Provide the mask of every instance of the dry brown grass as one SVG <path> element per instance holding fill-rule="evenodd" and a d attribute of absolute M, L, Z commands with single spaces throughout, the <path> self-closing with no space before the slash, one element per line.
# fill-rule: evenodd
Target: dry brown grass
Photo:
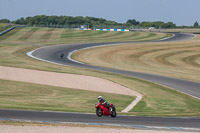
<path fill-rule="evenodd" d="M 26 56 L 26 53 L 33 50 L 37 48 L 36 46 L 26 45 L 21 45 L 13 44 L 15 42 L 22 36 L 26 34 L 22 32 L 27 32 L 31 29 L 26 28 L 24 29 L 16 29 L 8 34 L 7 36 L 3 36 L 0 46 L 0 65 L 5 66 L 25 68 L 37 70 L 58 72 L 63 73 L 71 73 L 76 74 L 87 75 L 104 78 L 120 84 L 124 86 L 139 92 L 143 94 L 144 96 L 141 102 L 131 111 L 133 115 L 163 116 L 199 116 L 200 109 L 199 100 L 193 98 L 165 87 L 141 80 L 120 75 L 95 71 L 67 66 L 62 66 L 48 63 L 37 60 L 31 58 Z M 45 37 L 49 44 L 57 44 L 63 42 L 71 42 L 75 43 L 77 41 L 81 42 L 86 40 L 88 42 L 97 41 L 107 41 L 108 39 L 117 38 L 109 41 L 122 40 L 120 41 L 126 40 L 132 38 L 132 40 L 140 40 L 144 39 L 148 40 L 154 34 L 150 34 L 149 38 L 140 38 L 141 34 L 138 36 L 134 33 L 129 33 L 127 32 L 124 34 L 116 32 L 93 32 L 75 33 L 68 34 L 66 30 L 61 29 L 57 29 L 51 34 L 57 39 L 49 40 L 49 34 Z M 123 45 L 128 47 L 118 46 L 123 50 L 127 50 L 132 54 L 133 51 L 138 52 L 143 52 L 142 57 L 145 53 L 142 51 L 143 47 L 146 52 L 150 46 L 165 45 L 157 43 L 155 44 L 141 44 Z M 102 56 L 97 58 L 102 58 L 102 64 L 105 61 L 112 62 L 107 64 L 114 62 L 114 65 L 118 63 L 115 56 L 123 57 L 126 60 L 127 59 L 122 50 L 120 54 L 120 49 L 116 49 L 119 53 L 113 51 L 113 55 L 110 55 L 109 52 L 104 49 L 108 54 Z M 43 32 L 48 29 L 39 29 L 26 40 L 22 43 L 38 43 L 44 41 L 43 39 L 39 40 L 41 36 L 36 34 L 38 32 Z M 121 63 L 121 67 L 130 66 L 127 68 L 132 68 L 132 63 L 140 69 L 139 63 L 144 65 L 140 67 L 145 69 L 145 62 L 139 58 L 131 62 L 127 62 L 125 65 Z M 22 89 L 20 86 L 15 84 L 13 84 L 13 90 L 19 87 Z M 130 55 L 130 60 L 132 60 L 136 57 Z M 159 39 L 164 34 L 159 34 Z M 196 59 L 195 62 L 199 63 L 199 59 Z M 113 50 L 117 47 L 112 46 L 114 49 L 110 48 L 109 49 Z M 12 44 L 2 42 L 12 42 Z M 132 50 L 128 50 L 132 45 Z M 11 91 L 14 95 L 16 92 Z M 103 38 L 107 35 L 107 39 Z M 12 85 L 10 83 L 4 85 Z M 140 47 L 136 50 L 135 47 Z M 113 58 L 112 60 L 108 59 L 107 58 Z M 77 100 L 72 100 L 73 103 Z M 135 35 L 131 37 L 129 35 Z M 42 88 L 39 85 L 38 88 Z M 147 67 L 146 72 L 149 68 Z M 92 38 L 94 40 L 89 40 Z M 187 58 L 184 60 L 188 60 Z M 113 65 L 110 66 L 113 67 Z M 121 99 L 118 100 L 121 101 Z"/>
<path fill-rule="evenodd" d="M 200 35 L 197 35 L 195 39 L 182 42 L 166 42 L 154 43 L 139 43 L 129 44 L 117 46 L 109 46 L 105 47 L 88 49 L 79 51 L 73 54 L 73 58 L 82 62 L 87 62 L 87 63 L 99 66 L 104 66 L 119 69 L 149 73 L 179 78 L 196 81 L 200 82 Z"/>
<path fill-rule="evenodd" d="M 0 37 L 0 43 L 21 43 L 44 44 L 48 45 L 55 44 L 63 44 L 77 43 L 106 42 L 114 42 L 133 41 L 155 40 L 156 40 L 171 36 L 170 34 L 157 33 L 145 32 L 119 32 L 115 31 L 111 32 L 107 31 L 87 31 L 70 29 L 54 28 L 45 28 L 31 27 L 28 27 L 24 28 L 17 28 L 6 34 L 5 35 Z"/>
<path fill-rule="evenodd" d="M 9 44 L 0 44 L 0 65 L 5 66 L 24 68 L 32 69 L 37 70 L 57 72 L 64 73 L 68 73 L 98 77 L 107 79 L 114 82 L 143 94 L 144 96 L 142 100 L 131 112 L 135 112 L 128 114 L 136 115 L 159 116 L 199 116 L 200 109 L 199 100 L 167 88 L 165 87 L 141 80 L 136 79 L 116 74 L 108 73 L 101 72 L 78 68 L 67 66 L 56 65 L 33 59 L 25 55 L 27 52 L 37 48 L 36 46 L 25 45 Z M 10 91 L 8 96 L 13 95 L 15 95 L 17 89 L 22 89 L 23 87 L 16 83 L 13 84 L 9 83 L 5 83 L 8 89 L 5 88 L 2 83 L 0 83 L 2 88 L 6 90 L 11 89 L 10 85 L 13 85 L 13 90 Z M 121 99 L 118 98 L 118 102 L 124 104 Z M 38 84 L 38 89 L 42 88 L 44 87 Z M 76 93 L 72 96 L 80 97 Z M 11 104 L 17 106 L 12 100 Z M 115 98 L 113 104 L 117 102 Z M 76 100 L 71 100 L 73 104 Z M 109 102 L 112 101 L 105 97 Z M 25 86 L 24 86 L 25 89 L 30 88 Z M 27 99 L 32 100 L 29 96 Z M 8 95 L 3 94 L 2 96 L 6 96 Z M 22 95 L 20 94 L 25 91 L 23 91 L 18 94 Z M 48 93 L 46 90 L 44 94 Z M 51 89 L 48 86 L 47 89 Z M 17 98 L 21 98 L 18 95 Z M 95 97 L 90 99 L 96 99 Z M 5 102 L 2 99 L 1 102 Z M 121 109 L 118 106 L 117 109 Z M 53 89 L 55 92 L 55 87 Z M 14 101 L 16 99 L 14 96 Z M 57 108 L 62 108 L 63 106 Z M 35 102 L 35 100 L 32 101 Z M 2 95 L 1 91 L 0 92 Z"/>
<path fill-rule="evenodd" d="M 182 32 L 191 33 L 196 32 L 200 32 L 200 28 L 181 28 L 183 29 L 180 28 L 178 29 L 153 29 L 155 30 L 146 29 L 143 31 L 154 31 L 167 32 Z"/>

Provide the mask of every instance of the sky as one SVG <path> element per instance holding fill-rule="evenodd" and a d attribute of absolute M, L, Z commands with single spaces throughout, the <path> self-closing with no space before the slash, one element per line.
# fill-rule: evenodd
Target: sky
<path fill-rule="evenodd" d="M 124 23 L 129 19 L 135 19 L 140 22 L 145 21 L 160 21 L 169 22 L 169 21 L 173 22 L 177 25 L 185 25 L 189 26 L 193 25 L 196 20 L 200 23 L 200 0 L 0 0 L 0 20 L 5 18 L 11 20 L 15 20 L 23 17 L 25 18 L 29 16 L 43 15 L 72 16 L 89 16 L 93 17 L 104 18 L 108 20 L 112 20 L 117 22 Z"/>

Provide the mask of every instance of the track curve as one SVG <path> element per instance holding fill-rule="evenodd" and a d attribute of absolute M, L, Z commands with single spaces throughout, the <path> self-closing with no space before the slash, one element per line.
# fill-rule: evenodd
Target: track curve
<path fill-rule="evenodd" d="M 157 75 L 143 73 L 130 71 L 120 70 L 115 69 L 96 66 L 89 65 L 75 61 L 74 61 L 69 58 L 60 58 L 60 54 L 62 53 L 66 53 L 66 57 L 70 57 L 68 56 L 73 52 L 82 49 L 93 47 L 105 46 L 112 45 L 119 45 L 125 43 L 145 43 L 143 42 L 116 42 L 114 43 L 94 43 L 80 44 L 60 45 L 45 47 L 36 50 L 31 53 L 32 56 L 36 58 L 41 59 L 44 61 L 46 61 L 63 65 L 72 66 L 76 67 L 89 69 L 101 71 L 114 73 L 128 76 L 145 80 L 159 84 L 163 85 L 181 92 L 192 96 L 200 99 L 200 83 L 174 78 Z M 175 33 L 173 37 L 163 40 L 153 41 L 149 41 L 149 42 L 180 41 L 191 39 L 195 36 L 194 35 L 188 34 Z"/>
<path fill-rule="evenodd" d="M 6 110 L 0 109 L 0 120 L 26 120 L 48 122 L 68 122 L 85 123 L 93 125 L 115 124 L 119 124 L 120 126 L 127 125 L 127 127 L 140 128 L 166 129 L 181 130 L 200 131 L 199 125 L 200 121 L 200 118 L 171 118 L 151 117 L 129 116 L 119 116 L 116 118 L 105 117 L 99 118 L 94 114 L 69 113 L 57 112 L 28 111 L 20 110 Z M 136 42 L 120 42 L 116 43 L 101 43 L 79 44 L 64 45 L 44 47 L 36 50 L 29 53 L 32 57 L 45 61 L 58 64 L 71 66 L 90 69 L 95 70 L 120 74 L 138 78 L 164 85 L 195 97 L 200 98 L 200 83 L 194 82 L 178 79 L 167 77 L 149 74 L 134 72 L 119 70 L 108 68 L 101 67 L 78 63 L 73 61 L 69 59 L 61 59 L 60 56 L 61 53 L 67 53 L 66 56 L 70 55 L 73 51 L 84 48 L 102 45 L 118 45 L 124 43 L 136 43 Z M 174 41 L 181 41 L 191 39 L 195 36 L 188 34 L 181 34 L 175 33 L 174 37 L 163 40 L 155 41 L 150 42 Z M 142 42 L 137 42 L 137 43 L 141 43 Z M 190 90 L 187 89 L 190 88 Z"/>

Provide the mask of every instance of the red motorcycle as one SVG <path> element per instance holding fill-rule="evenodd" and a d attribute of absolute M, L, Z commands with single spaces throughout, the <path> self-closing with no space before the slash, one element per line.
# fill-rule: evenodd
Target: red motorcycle
<path fill-rule="evenodd" d="M 103 116 L 101 115 L 106 115 L 107 116 L 111 115 L 111 117 L 116 117 L 117 113 L 116 115 L 116 110 L 114 105 L 112 104 L 111 103 L 109 109 L 107 108 L 105 104 L 97 103 L 99 104 L 95 104 L 96 111 L 96 115 L 99 117 Z"/>

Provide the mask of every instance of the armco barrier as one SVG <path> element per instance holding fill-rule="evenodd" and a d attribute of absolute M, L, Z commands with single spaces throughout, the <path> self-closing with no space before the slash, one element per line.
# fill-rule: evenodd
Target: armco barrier
<path fill-rule="evenodd" d="M 193 34 L 200 34 L 200 32 L 193 32 Z"/>
<path fill-rule="evenodd" d="M 80 28 L 80 30 L 93 30 L 90 28 Z"/>
<path fill-rule="evenodd" d="M 95 29 L 93 30 L 102 31 L 130 31 L 127 29 Z"/>
<path fill-rule="evenodd" d="M 14 29 L 17 27 L 26 27 L 23 25 L 19 25 L 21 26 L 12 26 L 11 28 L 7 29 L 4 31 L 0 33 L 0 37 L 1 36 Z M 94 29 L 94 30 L 101 31 L 130 31 L 127 29 Z M 80 30 L 92 30 L 91 28 L 80 28 Z"/>
<path fill-rule="evenodd" d="M 23 26 L 12 26 L 11 28 L 7 29 L 0 33 L 0 37 L 1 36 L 14 29 L 17 27 L 25 27 Z"/>

